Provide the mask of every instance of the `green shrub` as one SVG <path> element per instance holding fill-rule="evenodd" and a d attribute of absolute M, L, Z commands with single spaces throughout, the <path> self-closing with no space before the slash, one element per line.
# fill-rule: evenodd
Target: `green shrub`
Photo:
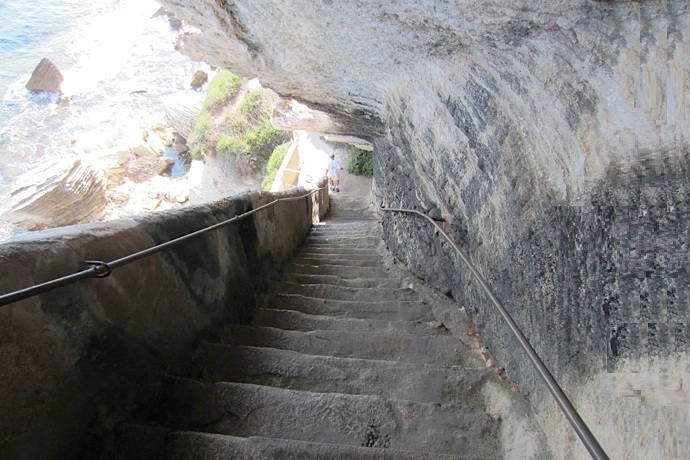
<path fill-rule="evenodd" d="M 202 110 L 198 115 L 196 121 L 194 132 L 192 134 L 193 138 L 199 139 L 205 137 L 207 133 L 210 126 L 210 120 L 207 113 Z"/>
<path fill-rule="evenodd" d="M 221 134 L 216 143 L 216 154 L 225 158 L 247 156 L 250 150 L 248 145 L 244 142 L 233 138 L 227 134 Z"/>
<path fill-rule="evenodd" d="M 266 175 L 262 183 L 262 189 L 268 191 L 271 187 L 290 145 L 290 141 L 277 146 L 273 151 L 267 163 L 267 168 Z"/>
<path fill-rule="evenodd" d="M 347 167 L 347 171 L 352 174 L 368 176 L 373 176 L 373 156 L 371 151 L 362 150 L 351 146 L 349 148 L 349 159 Z"/>
<path fill-rule="evenodd" d="M 202 111 L 212 111 L 224 105 L 237 91 L 245 80 L 237 76 L 226 70 L 220 70 L 209 84 L 207 90 L 205 99 L 202 106 Z"/>
<path fill-rule="evenodd" d="M 270 115 L 271 107 L 271 93 L 270 93 L 264 89 L 258 89 L 253 91 L 248 95 L 240 108 L 240 112 L 246 117 L 250 119 L 260 119 L 265 118 Z"/>
<path fill-rule="evenodd" d="M 269 119 L 265 119 L 262 123 L 254 127 L 245 135 L 244 140 L 248 146 L 254 157 L 263 162 L 267 161 L 274 149 L 285 140 L 286 134 L 285 132 L 275 129 L 272 125 Z"/>

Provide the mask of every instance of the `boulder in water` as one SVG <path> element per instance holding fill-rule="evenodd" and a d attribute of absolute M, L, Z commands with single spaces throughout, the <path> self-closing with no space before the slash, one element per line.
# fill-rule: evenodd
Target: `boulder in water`
<path fill-rule="evenodd" d="M 202 70 L 197 70 L 194 75 L 190 84 L 190 86 L 195 87 L 193 88 L 198 88 L 204 85 L 208 80 L 208 74 Z"/>
<path fill-rule="evenodd" d="M 37 91 L 60 92 L 61 85 L 64 80 L 64 78 L 55 64 L 47 58 L 43 58 L 33 72 L 29 81 L 26 85 L 27 90 Z"/>

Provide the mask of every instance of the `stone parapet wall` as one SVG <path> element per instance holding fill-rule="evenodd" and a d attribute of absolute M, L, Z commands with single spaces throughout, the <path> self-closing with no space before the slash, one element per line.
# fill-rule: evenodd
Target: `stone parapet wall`
<path fill-rule="evenodd" d="M 0 414 L 0 458 L 72 458 L 88 455 L 94 445 L 120 421 L 152 400 L 160 389 L 165 374 L 175 375 L 187 367 L 195 342 L 224 322 L 242 323 L 251 320 L 255 290 L 264 286 L 269 276 L 288 258 L 310 229 L 328 210 L 328 193 L 326 189 L 309 198 L 281 202 L 238 223 L 234 223 L 114 270 L 109 278 L 87 280 L 0 308 Z M 0 245 L 0 292 L 6 293 L 84 269 L 83 260 L 114 260 L 225 220 L 275 200 L 305 194 L 304 188 L 281 193 L 247 193 L 204 205 L 99 224 L 72 226 L 31 234 Z"/>

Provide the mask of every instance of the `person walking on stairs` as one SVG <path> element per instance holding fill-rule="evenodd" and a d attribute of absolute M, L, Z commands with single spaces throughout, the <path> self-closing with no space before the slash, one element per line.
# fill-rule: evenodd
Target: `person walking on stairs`
<path fill-rule="evenodd" d="M 326 174 L 329 179 L 330 190 L 332 191 L 339 192 L 339 184 L 340 180 L 339 175 L 339 171 L 343 169 L 339 161 L 335 159 L 335 153 L 330 153 L 330 159 L 326 173 Z"/>

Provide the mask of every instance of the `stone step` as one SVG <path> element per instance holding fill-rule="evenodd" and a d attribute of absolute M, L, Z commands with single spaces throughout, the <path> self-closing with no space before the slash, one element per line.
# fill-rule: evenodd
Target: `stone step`
<path fill-rule="evenodd" d="M 317 297 L 325 300 L 378 301 L 410 300 L 412 301 L 419 300 L 419 295 L 415 292 L 408 288 L 385 288 L 381 287 L 363 288 L 356 288 L 323 284 L 301 284 L 283 281 L 271 281 L 268 285 L 268 292 L 276 294 L 295 294 L 310 297 Z"/>
<path fill-rule="evenodd" d="M 382 302 L 358 301 L 330 301 L 322 299 L 293 294 L 268 294 L 262 299 L 264 308 L 299 311 L 306 314 L 369 319 L 384 319 L 394 321 L 433 321 L 434 317 L 429 305 L 422 302 L 400 300 L 396 301 Z"/>
<path fill-rule="evenodd" d="M 172 432 L 168 437 L 169 446 L 167 460 L 187 460 L 191 459 L 220 460 L 236 459 L 247 460 L 265 460 L 288 459 L 311 460 L 458 460 L 476 459 L 480 457 L 423 453 L 380 448 L 352 446 L 253 436 L 247 438 L 211 433 L 204 433 L 185 431 Z"/>
<path fill-rule="evenodd" d="M 368 240 L 375 242 L 380 241 L 379 231 L 377 227 L 372 227 L 332 229 L 319 228 L 313 227 L 309 232 L 307 238 L 316 240 L 320 239 L 327 240 L 349 239 Z"/>
<path fill-rule="evenodd" d="M 300 249 L 297 253 L 301 251 L 323 253 L 327 253 L 332 250 L 334 254 L 352 251 L 368 252 L 372 254 L 377 254 L 377 244 L 347 243 L 325 243 L 325 244 L 306 241 L 300 248 Z"/>
<path fill-rule="evenodd" d="M 315 257 L 311 256 L 306 256 L 296 255 L 291 258 L 291 263 L 298 264 L 303 264 L 321 266 L 328 265 L 333 266 L 356 267 L 381 267 L 382 265 L 379 257 L 369 257 L 365 259 L 360 259 L 344 258 L 336 256 L 331 257 L 327 256 L 319 256 Z"/>
<path fill-rule="evenodd" d="M 370 250 L 373 254 L 377 254 L 377 248 L 381 243 L 381 239 L 374 239 L 354 238 L 350 239 L 340 238 L 325 238 L 309 237 L 309 239 L 305 240 L 300 249 L 314 249 L 320 251 L 326 251 L 330 249 L 339 251 L 340 250 L 361 249 Z"/>
<path fill-rule="evenodd" d="M 307 332 L 314 330 L 333 330 L 357 332 L 403 332 L 411 334 L 418 334 L 441 335 L 450 333 L 440 322 L 402 321 L 392 321 L 384 319 L 368 319 L 336 317 L 323 315 L 312 315 L 290 310 L 284 310 L 259 308 L 255 312 L 252 325 Z"/>
<path fill-rule="evenodd" d="M 310 246 L 302 246 L 296 251 L 296 255 L 318 254 L 318 255 L 326 253 L 328 254 L 357 255 L 363 255 L 370 256 L 377 253 L 373 247 L 363 247 L 341 248 L 322 247 Z"/>
<path fill-rule="evenodd" d="M 298 251 L 293 255 L 293 259 L 312 260 L 316 262 L 305 262 L 307 263 L 318 264 L 320 260 L 328 261 L 336 259 L 339 260 L 366 261 L 371 261 L 381 265 L 381 258 L 377 253 L 365 248 L 359 253 L 355 253 L 350 250 L 316 250 Z"/>
<path fill-rule="evenodd" d="M 313 231 L 344 230 L 349 230 L 365 228 L 377 228 L 380 226 L 380 222 L 376 220 L 358 218 L 354 219 L 348 216 L 348 218 L 338 219 L 327 219 L 312 227 Z M 356 215 L 356 213 L 348 213 L 351 215 Z"/>
<path fill-rule="evenodd" d="M 326 229 L 314 231 L 311 231 L 307 237 L 311 239 L 313 238 L 317 239 L 319 238 L 328 239 L 365 239 L 380 240 L 377 230 L 373 228 L 369 229 L 364 228 L 356 230 L 340 230 Z"/>
<path fill-rule="evenodd" d="M 205 342 L 199 349 L 196 355 L 195 366 L 198 370 L 195 378 L 208 382 L 222 381 L 257 384 L 288 389 L 325 393 L 375 395 L 391 399 L 398 399 L 432 403 L 455 403 L 483 411 L 482 386 L 488 377 L 485 368 L 480 362 L 473 368 L 376 360 L 310 355 L 288 350 L 211 343 Z"/>
<path fill-rule="evenodd" d="M 344 279 L 375 278 L 390 278 L 391 276 L 387 270 L 379 267 L 353 267 L 345 268 L 342 266 L 333 266 L 305 264 L 300 264 L 289 262 L 283 265 L 282 272 L 292 274 L 317 274 L 338 276 Z"/>
<path fill-rule="evenodd" d="M 353 237 L 364 237 L 375 238 L 379 237 L 379 227 L 376 225 L 367 225 L 356 227 L 351 224 L 347 224 L 339 228 L 337 227 L 314 227 L 309 231 L 308 236 L 309 238 L 316 237 L 336 237 L 336 238 L 352 236 Z"/>
<path fill-rule="evenodd" d="M 364 278 L 357 278 L 349 279 L 334 275 L 316 274 L 298 274 L 282 273 L 281 279 L 288 282 L 292 282 L 302 284 L 325 284 L 335 286 L 342 286 L 356 288 L 365 288 L 380 287 L 392 289 L 401 287 L 402 283 L 398 279 L 381 277 L 381 278 L 368 277 Z"/>
<path fill-rule="evenodd" d="M 374 333 L 324 330 L 308 331 L 292 331 L 269 327 L 255 327 L 236 325 L 224 327 L 219 334 L 219 341 L 226 344 L 273 348 L 298 352 L 312 355 L 384 360 L 411 363 L 423 363 L 443 365 L 464 365 L 469 355 L 468 347 L 457 338 L 447 335 L 418 335 L 399 332 L 384 332 Z"/>
<path fill-rule="evenodd" d="M 370 445 L 406 451 L 498 457 L 500 423 L 488 414 L 454 404 L 419 403 L 401 400 L 387 400 L 378 396 L 348 395 L 328 393 L 316 393 L 275 388 L 258 385 L 237 383 L 202 383 L 192 379 L 171 379 L 168 396 L 171 412 L 164 424 L 178 430 L 200 431 L 238 436 L 256 436 L 355 446 Z"/>

